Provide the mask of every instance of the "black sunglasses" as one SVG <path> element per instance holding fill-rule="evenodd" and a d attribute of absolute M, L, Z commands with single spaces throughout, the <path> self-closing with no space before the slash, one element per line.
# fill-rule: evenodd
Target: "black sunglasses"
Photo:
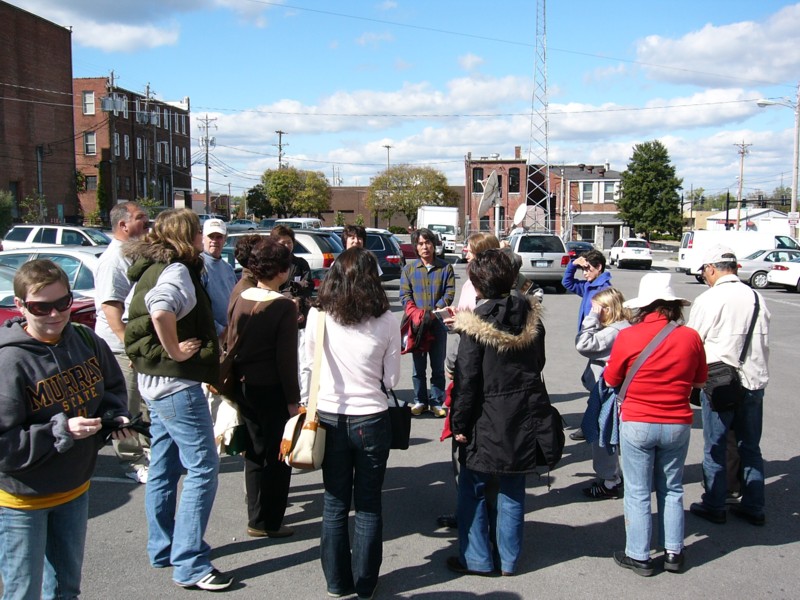
<path fill-rule="evenodd" d="M 68 310 L 73 305 L 73 295 L 70 291 L 67 295 L 52 302 L 32 301 L 23 301 L 22 304 L 33 316 L 47 316 L 55 309 L 60 312 Z"/>

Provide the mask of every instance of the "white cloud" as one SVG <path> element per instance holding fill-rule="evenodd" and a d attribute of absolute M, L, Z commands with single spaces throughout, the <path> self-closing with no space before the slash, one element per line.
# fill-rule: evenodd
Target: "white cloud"
<path fill-rule="evenodd" d="M 390 0 L 386 0 L 378 5 L 379 10 L 388 11 L 393 10 L 397 8 L 397 2 Z"/>
<path fill-rule="evenodd" d="M 390 42 L 394 41 L 394 36 L 389 32 L 375 33 L 377 32 L 365 32 L 355 40 L 358 45 L 365 46 L 377 46 L 384 42 Z"/>
<path fill-rule="evenodd" d="M 461 68 L 466 71 L 471 71 L 475 69 L 484 63 L 484 59 L 478 56 L 471 53 L 458 57 L 458 61 Z"/>
<path fill-rule="evenodd" d="M 73 34 L 74 41 L 84 46 L 97 48 L 109 52 L 132 52 L 161 46 L 178 44 L 180 29 L 178 25 L 174 24 L 169 28 L 161 28 L 150 25 L 142 26 L 133 26 L 115 23 L 111 24 L 101 24 L 86 20 L 74 27 Z"/>
<path fill-rule="evenodd" d="M 800 38 L 796 33 L 800 26 L 800 3 L 781 9 L 762 22 L 746 21 L 719 26 L 708 24 L 675 40 L 653 34 L 644 38 L 637 43 L 637 61 L 648 64 L 644 67 L 652 78 L 665 81 L 720 86 L 728 84 L 739 85 L 744 80 L 767 82 L 795 81 L 800 70 Z M 676 68 L 659 68 L 651 65 L 672 66 Z"/>

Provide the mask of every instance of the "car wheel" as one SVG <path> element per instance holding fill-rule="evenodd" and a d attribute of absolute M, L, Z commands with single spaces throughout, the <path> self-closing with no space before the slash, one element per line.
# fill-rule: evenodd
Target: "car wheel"
<path fill-rule="evenodd" d="M 800 279 L 799 279 L 796 285 L 794 290 L 795 292 L 800 293 Z"/>
<path fill-rule="evenodd" d="M 613 266 L 615 263 L 614 259 L 613 257 L 609 257 L 609 265 Z"/>
<path fill-rule="evenodd" d="M 564 285 L 560 282 L 555 283 L 555 289 L 557 294 L 565 294 L 567 290 L 566 289 Z"/>
<path fill-rule="evenodd" d="M 647 262 L 649 263 L 644 263 L 643 268 L 646 270 L 650 270 L 652 266 L 652 263 L 651 263 Z"/>
<path fill-rule="evenodd" d="M 701 275 L 695 275 L 697 282 L 702 284 L 705 283 L 705 280 L 703 276 Z"/>
<path fill-rule="evenodd" d="M 758 289 L 762 289 L 767 287 L 768 283 L 767 277 L 767 273 L 762 271 L 754 273 L 749 282 L 752 287 Z"/>

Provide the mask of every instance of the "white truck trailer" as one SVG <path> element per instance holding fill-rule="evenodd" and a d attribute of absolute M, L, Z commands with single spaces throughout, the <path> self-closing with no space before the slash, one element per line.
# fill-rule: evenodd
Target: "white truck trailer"
<path fill-rule="evenodd" d="M 448 252 L 453 254 L 455 250 L 456 237 L 460 232 L 459 222 L 458 207 L 435 206 L 420 206 L 418 210 L 416 225 L 417 228 L 427 228 L 437 234 L 442 242 L 441 246 L 437 245 L 437 253 L 441 256 Z"/>

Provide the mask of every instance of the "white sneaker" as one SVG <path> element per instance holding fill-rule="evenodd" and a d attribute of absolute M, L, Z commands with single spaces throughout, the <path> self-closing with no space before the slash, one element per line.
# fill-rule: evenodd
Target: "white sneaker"
<path fill-rule="evenodd" d="M 214 569 L 198 581 L 193 584 L 177 584 L 181 587 L 185 587 L 189 588 L 194 587 L 204 590 L 211 591 L 218 591 L 223 590 L 231 586 L 233 582 L 233 577 L 221 572 L 216 569 Z"/>
<path fill-rule="evenodd" d="M 126 476 L 141 484 L 146 484 L 148 479 L 148 471 L 149 469 L 147 465 L 140 464 L 132 466 L 132 470 L 125 473 Z"/>
<path fill-rule="evenodd" d="M 420 402 L 415 402 L 411 407 L 411 411 L 412 415 L 419 416 L 427 409 L 427 405 Z"/>

